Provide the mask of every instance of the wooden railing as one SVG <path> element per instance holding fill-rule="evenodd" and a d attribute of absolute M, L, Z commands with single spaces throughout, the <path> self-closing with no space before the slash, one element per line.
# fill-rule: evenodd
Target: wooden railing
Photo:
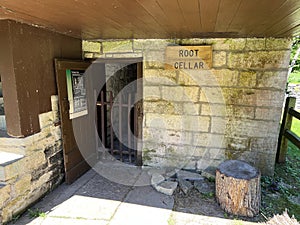
<path fill-rule="evenodd" d="M 294 109 L 295 107 L 296 102 L 296 98 L 294 97 L 287 97 L 286 102 L 283 114 L 279 137 L 278 142 L 278 147 L 276 156 L 276 160 L 278 163 L 282 163 L 286 161 L 286 157 L 288 146 L 288 141 L 290 141 L 296 146 L 300 149 L 300 137 L 298 137 L 295 133 L 291 131 L 291 127 L 293 118 L 294 117 L 300 120 L 300 113 Z"/>

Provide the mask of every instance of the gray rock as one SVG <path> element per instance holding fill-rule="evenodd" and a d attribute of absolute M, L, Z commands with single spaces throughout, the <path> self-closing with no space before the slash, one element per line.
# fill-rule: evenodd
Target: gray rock
<path fill-rule="evenodd" d="M 175 170 L 171 171 L 166 172 L 165 177 L 168 179 L 175 179 L 177 175 L 176 176 L 177 171 Z"/>
<path fill-rule="evenodd" d="M 146 168 L 147 170 L 148 175 L 152 176 L 153 174 L 158 173 L 156 174 L 161 174 L 161 175 L 166 173 L 166 170 L 162 168 L 154 167 L 150 168 Z"/>
<path fill-rule="evenodd" d="M 154 186 L 155 186 L 163 182 L 164 181 L 165 181 L 164 175 L 163 177 L 161 174 L 157 173 L 153 173 L 151 179 L 151 185 Z"/>
<path fill-rule="evenodd" d="M 203 171 L 202 170 L 201 175 L 206 178 L 211 179 L 215 179 L 216 175 L 215 177 L 216 172 L 216 168 L 214 167 L 208 167 Z"/>
<path fill-rule="evenodd" d="M 154 186 L 154 187 L 158 192 L 168 195 L 172 195 L 176 189 L 178 185 L 178 182 L 166 181 L 164 181 L 159 184 Z"/>
<path fill-rule="evenodd" d="M 195 172 L 183 171 L 185 170 L 181 170 L 177 172 L 177 178 L 180 180 L 189 180 L 191 181 L 204 180 L 204 177 L 199 174 Z"/>
<path fill-rule="evenodd" d="M 215 186 L 214 183 L 212 183 L 206 180 L 201 180 L 203 181 L 195 181 L 194 183 L 194 187 L 202 194 L 208 194 L 213 192 L 214 194 L 215 190 Z"/>
<path fill-rule="evenodd" d="M 190 181 L 180 179 L 178 182 L 179 182 L 179 185 L 180 189 L 185 193 L 183 194 L 187 194 L 193 187 L 193 186 Z"/>

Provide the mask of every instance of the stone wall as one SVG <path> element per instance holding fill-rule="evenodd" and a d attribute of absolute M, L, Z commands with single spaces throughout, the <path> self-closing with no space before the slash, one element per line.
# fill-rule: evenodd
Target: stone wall
<path fill-rule="evenodd" d="M 265 174 L 273 174 L 281 111 L 284 97 L 289 59 L 291 40 L 287 39 L 256 38 L 246 39 L 220 39 L 211 39 L 151 40 L 117 40 L 97 42 L 84 42 L 83 46 L 86 58 L 126 58 L 143 57 L 143 81 L 144 103 L 143 138 L 143 165 L 163 166 L 198 170 L 202 171 L 209 167 L 215 167 L 222 161 L 226 159 L 239 159 L 244 160 L 256 166 Z M 213 51 L 213 64 L 212 69 L 199 71 L 183 70 L 164 70 L 165 48 L 169 45 L 212 45 Z"/>
<path fill-rule="evenodd" d="M 52 107 L 52 111 L 45 113 L 39 115 L 39 121 L 41 128 L 41 132 L 25 138 L 0 138 L 0 152 L 12 153 L 21 156 L 19 160 L 10 162 L 6 165 L 0 165 L 4 167 L 5 175 L 5 182 L 0 183 L 0 224 L 12 219 L 13 215 L 16 215 L 26 209 L 29 205 L 33 203 L 46 193 L 62 182 L 64 176 L 62 143 L 61 134 L 61 129 L 58 123 L 58 100 L 57 96 L 51 96 Z"/>

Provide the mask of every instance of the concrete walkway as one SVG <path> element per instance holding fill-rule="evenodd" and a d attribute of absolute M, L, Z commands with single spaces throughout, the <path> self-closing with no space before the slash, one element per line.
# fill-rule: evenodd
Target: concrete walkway
<path fill-rule="evenodd" d="M 110 181 L 93 170 L 91 170 L 84 175 L 71 185 L 62 184 L 30 209 L 33 210 L 38 209 L 40 216 L 37 218 L 30 219 L 30 213 L 26 213 L 13 224 L 20 225 L 84 225 L 141 225 L 173 225 L 218 224 L 223 225 L 229 224 L 233 225 L 240 224 L 253 224 L 255 223 L 242 222 L 212 217 L 203 216 L 172 211 L 174 204 L 174 197 L 159 193 L 150 186 L 139 186 L 138 183 L 150 179 L 147 173 L 139 173 L 132 185 L 124 185 Z"/>

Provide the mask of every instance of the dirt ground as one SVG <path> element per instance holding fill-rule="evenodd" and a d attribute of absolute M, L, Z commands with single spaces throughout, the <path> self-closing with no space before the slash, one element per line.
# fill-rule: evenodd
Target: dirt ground
<path fill-rule="evenodd" d="M 185 194 L 178 188 L 174 195 L 175 199 L 174 210 L 181 212 L 194 214 L 201 215 L 216 217 L 230 219 L 236 219 L 245 221 L 258 222 L 264 222 L 266 221 L 260 213 L 258 216 L 252 218 L 242 217 L 235 216 L 228 214 L 222 210 L 216 201 L 213 192 L 210 194 L 202 194 L 194 188 L 187 194 Z"/>

